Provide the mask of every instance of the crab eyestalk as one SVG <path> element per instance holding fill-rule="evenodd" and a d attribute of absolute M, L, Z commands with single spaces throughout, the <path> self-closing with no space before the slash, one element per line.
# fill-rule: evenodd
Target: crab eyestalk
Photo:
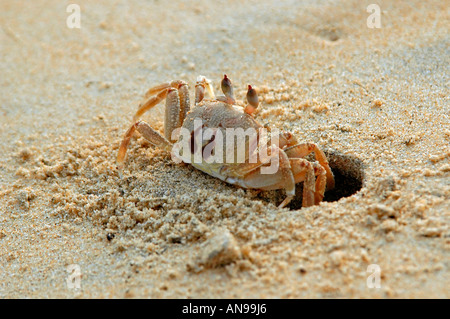
<path fill-rule="evenodd" d="M 245 107 L 244 112 L 250 115 L 254 114 L 259 104 L 259 101 L 257 93 L 255 89 L 253 89 L 251 85 L 248 85 L 247 99 L 248 105 Z"/>
<path fill-rule="evenodd" d="M 221 86 L 223 93 L 224 93 L 228 103 L 233 104 L 235 103 L 235 101 L 232 84 L 230 80 L 225 73 L 223 80 L 221 82 Z"/>

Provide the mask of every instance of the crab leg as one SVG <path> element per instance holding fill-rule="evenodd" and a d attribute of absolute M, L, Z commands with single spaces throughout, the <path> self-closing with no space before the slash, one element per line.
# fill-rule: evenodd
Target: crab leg
<path fill-rule="evenodd" d="M 168 83 L 164 83 L 160 85 L 154 87 L 148 90 L 145 94 L 145 96 L 147 99 L 139 108 L 133 117 L 133 121 L 137 121 L 143 114 L 155 106 L 168 96 L 167 95 L 171 88 L 178 89 L 180 96 L 180 114 L 180 118 L 179 122 L 176 127 L 181 126 L 186 114 L 190 108 L 189 94 L 187 85 L 184 81 L 178 80 Z"/>
<path fill-rule="evenodd" d="M 304 158 L 312 152 L 314 152 L 316 159 L 319 163 L 325 170 L 327 179 L 327 184 L 326 189 L 330 190 L 334 188 L 334 177 L 326 157 L 322 150 L 319 149 L 316 144 L 312 143 L 301 143 L 295 145 L 289 146 L 284 149 L 289 158 Z"/>
<path fill-rule="evenodd" d="M 170 87 L 171 85 L 171 83 L 167 82 L 151 88 L 144 94 L 145 98 L 148 98 Z"/>
<path fill-rule="evenodd" d="M 314 173 L 316 177 L 317 175 L 315 186 L 315 193 L 314 198 L 315 196 L 315 201 L 314 201 L 316 205 L 320 203 L 323 199 L 326 187 L 327 179 L 326 171 L 324 167 L 318 163 L 313 163 Z"/>
<path fill-rule="evenodd" d="M 164 131 L 164 135 L 167 140 L 174 142 L 172 138 L 172 134 L 173 130 L 180 126 L 180 116 L 181 110 L 179 94 L 178 90 L 174 88 L 170 88 L 167 95 L 165 109 Z"/>
<path fill-rule="evenodd" d="M 183 82 L 179 87 L 178 90 L 180 103 L 180 107 L 179 120 L 177 127 L 181 127 L 183 123 L 187 113 L 189 112 L 190 108 L 190 104 L 189 89 L 187 84 Z"/>
<path fill-rule="evenodd" d="M 157 95 L 149 98 L 145 103 L 140 106 L 138 110 L 135 114 L 132 121 L 136 121 L 146 112 L 162 101 L 167 95 L 167 89 L 163 89 L 165 90 L 160 91 Z"/>
<path fill-rule="evenodd" d="M 145 122 L 143 121 L 138 121 L 132 125 L 125 134 L 120 146 L 117 158 L 117 162 L 120 168 L 121 167 L 125 159 L 126 152 L 130 142 L 131 138 L 136 130 L 147 140 L 152 144 L 164 150 L 170 151 L 172 147 L 172 144 L 158 132 Z"/>
<path fill-rule="evenodd" d="M 326 171 L 318 162 L 312 163 L 304 159 L 290 158 L 291 166 L 296 184 L 305 181 L 304 185 L 303 200 L 305 203 L 305 196 L 308 197 L 307 201 L 311 203 L 311 194 L 315 195 L 314 196 L 314 204 L 319 204 L 323 199 L 325 191 L 326 185 Z M 307 173 L 310 174 L 311 169 L 313 173 L 317 177 L 314 185 L 314 178 L 309 177 L 309 181 L 307 181 Z"/>
<path fill-rule="evenodd" d="M 146 102 L 140 106 L 133 118 L 134 123 L 146 112 L 166 98 L 165 119 L 165 128 L 164 130 L 166 139 L 170 141 L 174 141 L 171 136 L 174 129 L 181 127 L 186 115 L 190 109 L 190 102 L 188 88 L 187 84 L 181 80 L 173 81 L 169 83 L 165 83 L 150 89 L 146 92 L 146 96 L 150 96 Z M 151 95 L 158 94 L 155 96 L 151 96 Z"/>
<path fill-rule="evenodd" d="M 314 205 L 315 199 L 314 201 L 316 189 L 315 184 L 315 178 L 314 169 L 312 163 L 307 160 L 300 158 L 289 158 L 290 163 L 292 172 L 294 176 L 295 183 L 304 182 L 303 189 L 303 194 L 302 207 L 308 207 Z"/>

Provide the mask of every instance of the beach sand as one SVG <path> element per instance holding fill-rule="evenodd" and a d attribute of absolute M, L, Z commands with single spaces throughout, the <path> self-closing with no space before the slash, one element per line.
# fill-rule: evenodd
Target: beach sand
<path fill-rule="evenodd" d="M 66 23 L 68 2 L 52 1 L 1 1 L 0 6 L 0 91 L 0 298 L 445 298 L 449 298 L 450 199 L 449 42 L 449 10 L 447 1 L 379 1 L 381 28 L 369 28 L 367 7 L 372 1 L 132 1 L 77 1 L 81 10 L 80 28 L 69 28 Z M 232 79 L 237 99 L 244 100 L 248 83 L 257 88 L 261 102 L 256 120 L 293 133 L 299 140 L 313 142 L 326 152 L 336 177 L 336 191 L 327 193 L 321 205 L 301 209 L 301 194 L 285 209 L 276 208 L 284 196 L 284 191 L 260 192 L 234 187 L 186 165 L 175 164 L 168 153 L 158 150 L 140 137 L 133 138 L 121 176 L 115 162 L 120 142 L 148 88 L 176 78 L 189 82 L 191 95 L 199 74 L 212 79 L 217 91 L 224 73 Z M 142 117 L 157 130 L 163 131 L 164 102 Z M 372 286 L 378 273 L 380 288 Z"/>

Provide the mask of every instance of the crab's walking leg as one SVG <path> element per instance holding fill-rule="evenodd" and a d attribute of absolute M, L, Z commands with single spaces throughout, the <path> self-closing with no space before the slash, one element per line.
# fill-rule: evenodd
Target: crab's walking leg
<path fill-rule="evenodd" d="M 312 143 L 303 143 L 289 146 L 284 149 L 289 158 L 304 158 L 312 152 L 314 152 L 316 159 L 319 163 L 324 168 L 326 172 L 327 184 L 326 186 L 327 190 L 333 189 L 335 184 L 334 177 L 326 157 L 322 150 L 319 149 L 316 144 Z"/>
<path fill-rule="evenodd" d="M 172 89 L 177 89 L 179 93 L 180 105 L 180 111 L 177 123 L 174 128 L 181 126 L 186 114 L 190 110 L 190 105 L 188 87 L 185 82 L 180 80 L 176 80 L 169 83 L 164 83 L 160 85 L 154 87 L 148 90 L 145 95 L 147 99 L 139 108 L 135 114 L 133 118 L 134 123 L 136 121 L 146 112 L 162 101 L 168 94 Z"/>
<path fill-rule="evenodd" d="M 164 90 L 170 87 L 171 85 L 171 83 L 167 82 L 151 88 L 146 92 L 144 96 L 148 99 L 150 97 L 156 94 L 157 94 L 163 90 Z"/>
<path fill-rule="evenodd" d="M 181 110 L 179 93 L 177 89 L 173 88 L 170 88 L 166 100 L 165 110 L 164 131 L 164 135 L 167 140 L 173 142 L 177 139 L 172 138 L 172 133 L 174 129 L 181 126 L 180 121 L 180 116 Z"/>
<path fill-rule="evenodd" d="M 319 163 L 313 163 L 314 173 L 316 177 L 317 175 L 315 186 L 314 202 L 316 205 L 320 203 L 323 199 L 326 187 L 327 179 L 326 171 L 324 167 Z"/>
<path fill-rule="evenodd" d="M 295 180 L 291 168 L 289 159 L 286 153 L 278 149 L 279 167 L 278 171 L 280 172 L 278 176 L 281 176 L 281 180 L 277 183 L 276 188 L 284 188 L 286 192 L 286 197 L 283 201 L 278 207 L 283 208 L 290 203 L 295 196 Z"/>
<path fill-rule="evenodd" d="M 296 184 L 304 181 L 303 190 L 303 206 L 311 206 L 311 203 L 318 204 L 322 201 L 324 196 L 326 184 L 326 172 L 324 168 L 318 163 L 312 163 L 304 159 L 300 158 L 290 158 L 291 166 L 295 181 Z"/>
<path fill-rule="evenodd" d="M 189 96 L 188 87 L 186 83 L 182 81 L 174 81 L 173 87 L 169 88 L 167 95 L 165 109 L 165 115 L 164 134 L 167 140 L 174 142 L 178 139 L 176 138 L 178 137 L 172 136 L 174 130 L 181 127 L 184 121 L 186 115 L 190 108 L 190 103 Z"/>
<path fill-rule="evenodd" d="M 304 181 L 303 190 L 303 194 L 302 207 L 308 207 L 314 205 L 315 201 L 316 186 L 315 181 L 315 173 L 314 168 L 312 163 L 304 159 L 300 158 L 289 158 L 294 179 L 296 184 Z"/>
<path fill-rule="evenodd" d="M 177 127 L 181 127 L 183 123 L 187 113 L 189 112 L 190 108 L 190 106 L 189 89 L 187 84 L 183 82 L 179 87 L 178 92 L 179 90 L 180 107 L 179 122 Z"/>
<path fill-rule="evenodd" d="M 150 89 L 146 92 L 146 96 L 150 96 L 145 103 L 141 105 L 133 118 L 134 123 L 146 112 L 166 98 L 165 119 L 165 125 L 164 132 L 166 139 L 173 142 L 176 138 L 172 138 L 172 133 L 174 129 L 181 127 L 187 113 L 190 109 L 190 102 L 188 88 L 187 84 L 184 81 L 179 80 L 168 83 L 165 83 Z M 155 94 L 157 96 L 151 96 Z"/>
<path fill-rule="evenodd" d="M 165 97 L 166 98 L 168 92 L 166 88 L 161 91 L 159 91 L 157 95 L 151 97 L 139 107 L 133 118 L 133 121 L 136 121 L 146 112 L 162 101 Z"/>
<path fill-rule="evenodd" d="M 124 137 L 121 143 L 118 154 L 117 158 L 117 162 L 120 168 L 121 167 L 125 159 L 126 152 L 129 145 L 131 139 L 133 135 L 136 130 L 147 140 L 152 144 L 161 149 L 168 151 L 170 151 L 172 147 L 172 144 L 158 132 L 145 122 L 143 121 L 138 121 L 129 128 Z"/>

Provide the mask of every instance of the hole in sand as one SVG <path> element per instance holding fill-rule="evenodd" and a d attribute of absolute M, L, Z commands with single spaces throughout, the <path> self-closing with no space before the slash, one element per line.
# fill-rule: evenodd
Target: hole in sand
<path fill-rule="evenodd" d="M 332 190 L 325 193 L 324 201 L 331 202 L 337 201 L 342 198 L 351 196 L 356 193 L 362 188 L 364 180 L 364 167 L 361 160 L 352 156 L 341 154 L 337 152 L 331 151 L 326 153 L 331 168 L 335 177 L 335 188 Z M 296 191 L 297 195 L 294 200 L 290 203 L 289 208 L 294 210 L 302 208 L 302 183 L 299 183 Z"/>
<path fill-rule="evenodd" d="M 345 155 L 335 152 L 330 152 L 326 154 L 332 170 L 335 176 L 335 189 L 325 193 L 324 201 L 332 202 L 340 199 L 344 197 L 348 197 L 358 192 L 363 187 L 364 179 L 364 166 L 362 161 L 355 157 L 349 155 Z"/>

